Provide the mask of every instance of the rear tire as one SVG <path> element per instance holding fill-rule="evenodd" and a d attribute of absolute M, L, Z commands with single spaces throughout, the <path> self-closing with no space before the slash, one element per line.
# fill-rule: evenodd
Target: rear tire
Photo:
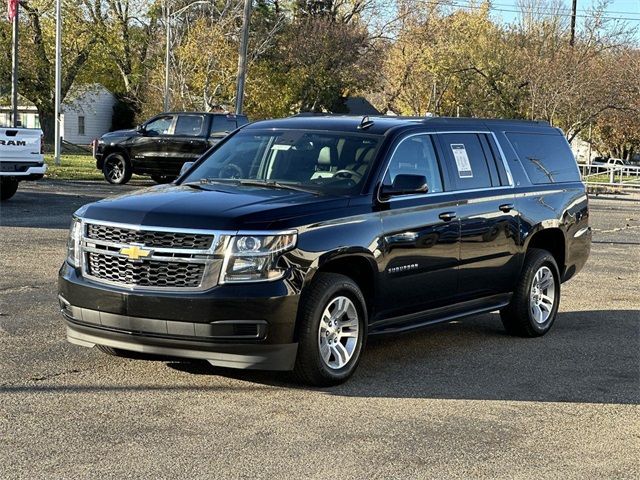
<path fill-rule="evenodd" d="M 556 319 L 560 298 L 560 276 L 557 264 L 551 253 L 545 250 L 533 248 L 528 251 L 525 258 L 522 274 L 517 284 L 510 304 L 500 311 L 502 322 L 507 332 L 513 335 L 525 337 L 537 337 L 546 334 L 550 329 Z"/>
<path fill-rule="evenodd" d="M 358 364 L 366 340 L 367 316 L 366 303 L 363 295 L 357 284 L 349 277 L 332 273 L 318 273 L 302 298 L 298 318 L 299 348 L 293 373 L 299 381 L 312 386 L 327 387 L 345 382 L 354 372 Z"/>
<path fill-rule="evenodd" d="M 131 179 L 132 173 L 132 168 L 130 163 L 122 153 L 111 153 L 105 158 L 102 170 L 105 178 L 109 183 L 117 185 L 124 185 Z"/>
<path fill-rule="evenodd" d="M 155 175 L 151 175 L 151 178 L 155 183 L 160 184 L 167 184 L 172 182 L 178 177 L 166 175 L 157 175 L 153 174 Z"/>
<path fill-rule="evenodd" d="M 3 201 L 8 200 L 14 196 L 18 188 L 19 183 L 17 180 L 10 178 L 0 178 L 0 200 Z"/>

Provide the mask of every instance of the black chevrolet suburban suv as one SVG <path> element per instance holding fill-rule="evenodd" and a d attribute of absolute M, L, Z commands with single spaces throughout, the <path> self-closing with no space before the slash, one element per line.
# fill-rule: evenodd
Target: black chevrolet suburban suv
<path fill-rule="evenodd" d="M 157 183 L 168 183 L 176 179 L 184 163 L 194 161 L 236 128 L 248 123 L 247 116 L 217 113 L 177 112 L 157 115 L 133 130 L 123 130 L 107 133 L 94 142 L 94 154 L 97 169 L 103 172 L 106 180 L 113 184 L 126 184 L 133 174 L 148 175 Z"/>
<path fill-rule="evenodd" d="M 70 342 L 114 355 L 141 352 L 207 360 L 217 366 L 295 371 L 300 380 L 311 385 L 331 385 L 344 381 L 355 371 L 369 335 L 401 332 L 478 313 L 499 310 L 507 332 L 531 338 L 547 333 L 557 316 L 561 286 L 584 266 L 590 251 L 591 234 L 587 196 L 573 156 L 562 132 L 543 122 L 435 118 L 327 117 L 290 118 L 249 124 L 229 136 L 187 169 L 173 185 L 163 185 L 86 205 L 73 214 L 67 257 L 59 274 L 59 300 Z"/>

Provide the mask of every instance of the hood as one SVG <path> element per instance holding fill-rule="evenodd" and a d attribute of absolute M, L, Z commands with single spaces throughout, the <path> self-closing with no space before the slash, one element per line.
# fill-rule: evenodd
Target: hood
<path fill-rule="evenodd" d="M 126 129 L 124 130 L 118 130 L 110 132 L 108 132 L 104 134 L 100 137 L 101 139 L 107 141 L 111 139 L 131 136 L 137 134 L 138 132 L 134 129 Z"/>
<path fill-rule="evenodd" d="M 162 185 L 103 200 L 87 205 L 77 212 L 82 218 L 128 224 L 199 229 L 227 230 L 250 229 L 271 229 L 290 228 L 298 222 L 305 222 L 299 218 L 308 216 L 310 221 L 329 212 L 335 212 L 348 205 L 348 199 L 344 197 L 327 196 L 304 192 L 256 187 L 228 185 Z"/>

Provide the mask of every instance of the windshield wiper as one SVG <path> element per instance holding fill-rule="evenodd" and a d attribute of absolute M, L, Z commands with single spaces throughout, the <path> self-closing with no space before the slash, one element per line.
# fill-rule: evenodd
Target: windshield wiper
<path fill-rule="evenodd" d="M 230 185 L 255 186 L 259 187 L 277 189 L 283 189 L 318 194 L 318 191 L 310 188 L 306 188 L 297 184 L 280 182 L 273 180 L 243 179 L 225 178 L 204 178 L 196 183 L 203 184 L 214 184 L 216 183 Z"/>

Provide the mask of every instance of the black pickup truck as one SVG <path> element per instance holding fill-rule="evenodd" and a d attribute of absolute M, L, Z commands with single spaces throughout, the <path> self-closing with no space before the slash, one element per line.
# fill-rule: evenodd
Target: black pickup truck
<path fill-rule="evenodd" d="M 532 338 L 547 333 L 556 319 L 562 283 L 573 277 L 587 261 L 591 243 L 588 200 L 574 157 L 561 131 L 543 122 L 432 118 L 364 118 L 327 116 L 293 118 L 252 123 L 231 134 L 189 168 L 173 185 L 164 185 L 86 205 L 74 214 L 66 259 L 59 273 L 59 299 L 70 342 L 119 356 L 137 352 L 202 359 L 226 367 L 293 370 L 304 383 L 329 386 L 346 380 L 355 370 L 369 335 L 394 334 L 474 314 L 499 310 L 507 332 Z"/>
<path fill-rule="evenodd" d="M 248 122 L 247 116 L 216 113 L 176 112 L 157 115 L 133 130 L 123 130 L 111 132 L 104 135 L 94 143 L 94 153 L 97 168 L 102 171 L 107 181 L 113 184 L 126 184 L 133 174 L 148 175 L 158 183 L 167 183 L 172 181 L 178 176 L 183 164 L 195 160 L 231 132 Z"/>

